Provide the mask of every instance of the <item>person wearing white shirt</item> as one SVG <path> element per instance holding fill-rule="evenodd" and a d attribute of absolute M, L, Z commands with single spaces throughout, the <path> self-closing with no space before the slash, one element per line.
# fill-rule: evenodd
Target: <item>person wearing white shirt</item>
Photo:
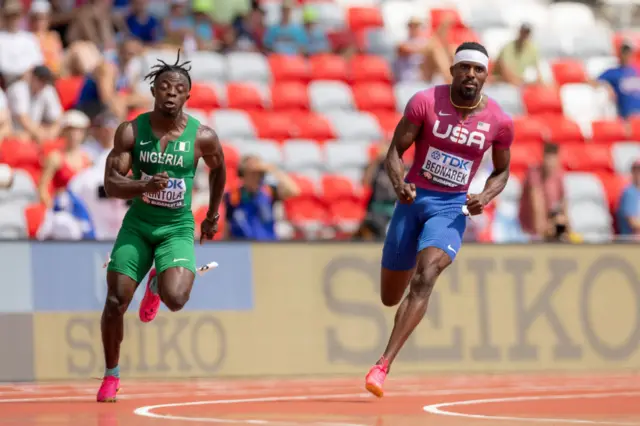
<path fill-rule="evenodd" d="M 36 66 L 44 64 L 44 58 L 37 38 L 30 32 L 24 31 L 20 28 L 24 12 L 24 6 L 20 0 L 5 0 L 3 5 L 0 9 L 4 26 L 2 31 L 0 31 L 0 72 L 8 85 L 21 78 Z"/>
<path fill-rule="evenodd" d="M 60 100 L 54 85 L 54 76 L 46 66 L 37 66 L 29 76 L 18 81 L 9 86 L 7 93 L 14 127 L 17 133 L 26 138 L 30 138 L 38 142 L 58 137 L 60 130 L 60 123 L 63 112 Z"/>

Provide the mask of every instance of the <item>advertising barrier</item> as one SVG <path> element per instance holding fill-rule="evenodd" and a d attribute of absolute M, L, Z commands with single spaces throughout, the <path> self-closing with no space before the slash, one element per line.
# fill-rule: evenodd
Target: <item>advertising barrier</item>
<path fill-rule="evenodd" d="M 393 324 L 394 308 L 383 307 L 379 299 L 380 245 L 333 244 L 213 244 L 197 251 L 198 262 L 217 260 L 221 267 L 196 280 L 193 295 L 184 312 L 161 312 L 154 322 L 143 324 L 137 319 L 137 302 L 125 317 L 125 339 L 122 347 L 121 370 L 125 377 L 209 377 L 362 374 L 382 353 Z M 438 282 L 426 318 L 408 342 L 393 369 L 398 373 L 461 372 L 575 371 L 636 369 L 640 360 L 640 246 L 501 246 L 465 245 L 457 259 Z M 109 249 L 99 244 L 49 244 L 31 246 L 31 282 L 18 283 L 33 290 L 33 312 L 0 314 L 0 337 L 3 343 L 21 341 L 19 350 L 11 345 L 0 366 L 0 380 L 81 379 L 101 375 L 104 368 L 100 332 L 100 319 L 105 281 L 101 262 Z M 38 270 L 46 263 L 59 268 L 46 274 Z M 2 282 L 5 295 L 12 286 Z M 11 271 L 16 278 L 24 273 Z"/>

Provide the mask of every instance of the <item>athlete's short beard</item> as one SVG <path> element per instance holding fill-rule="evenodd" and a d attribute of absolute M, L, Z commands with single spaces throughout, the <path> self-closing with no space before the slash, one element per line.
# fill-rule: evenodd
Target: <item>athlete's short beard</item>
<path fill-rule="evenodd" d="M 156 107 L 155 109 L 163 116 L 169 118 L 175 118 L 179 117 L 182 111 L 182 108 L 179 108 L 174 111 L 168 111 L 160 107 Z"/>
<path fill-rule="evenodd" d="M 463 100 L 468 101 L 472 101 L 476 99 L 477 93 L 478 91 L 476 87 L 470 88 L 462 86 L 461 86 L 458 91 L 459 95 Z"/>

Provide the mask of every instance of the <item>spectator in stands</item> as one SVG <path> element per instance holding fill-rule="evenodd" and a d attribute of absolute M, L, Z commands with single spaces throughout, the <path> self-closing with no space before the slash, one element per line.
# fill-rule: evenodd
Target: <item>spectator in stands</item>
<path fill-rule="evenodd" d="M 306 33 L 307 41 L 305 52 L 308 55 L 312 55 L 322 53 L 330 53 L 331 49 L 331 46 L 325 30 L 321 27 L 317 25 L 317 14 L 315 10 L 308 8 L 304 10 L 303 15 L 304 28 Z"/>
<path fill-rule="evenodd" d="M 194 3 L 193 10 L 194 28 L 194 32 L 197 49 L 203 51 L 216 51 L 220 48 L 216 35 L 213 23 L 208 15 Z"/>
<path fill-rule="evenodd" d="M 3 78 L 5 88 L 8 90 L 12 84 L 22 79 L 36 66 L 44 63 L 42 52 L 37 39 L 32 33 L 21 30 L 21 24 L 23 20 L 23 3 L 19 0 L 5 0 L 3 6 L 0 10 L 1 15 L 0 20 L 3 24 L 2 31 L 0 31 L 0 73 Z"/>
<path fill-rule="evenodd" d="M 30 30 L 37 37 L 44 59 L 44 64 L 56 75 L 60 74 L 63 55 L 63 48 L 61 39 L 59 33 L 50 29 L 50 25 L 51 4 L 46 0 L 35 0 L 31 3 L 30 12 Z"/>
<path fill-rule="evenodd" d="M 142 73 L 141 63 L 138 59 L 141 49 L 139 41 L 128 39 L 119 46 L 119 54 L 115 57 L 104 56 L 94 69 L 85 76 L 85 80 L 74 108 L 83 112 L 91 119 L 108 110 L 115 114 L 120 120 L 124 120 L 130 108 L 144 108 L 150 105 L 149 93 L 138 93 L 137 84 L 140 80 Z"/>
<path fill-rule="evenodd" d="M 11 116 L 6 96 L 4 92 L 0 86 L 0 145 L 3 139 L 9 135 L 12 131 Z"/>
<path fill-rule="evenodd" d="M 531 26 L 525 23 L 520 28 L 518 37 L 503 47 L 499 54 L 494 66 L 492 74 L 495 80 L 519 86 L 527 83 L 526 78 L 526 72 L 530 69 L 535 69 L 537 73 L 537 84 L 542 82 L 539 64 L 539 56 L 537 47 L 531 39 Z"/>
<path fill-rule="evenodd" d="M 529 169 L 524 180 L 520 204 L 519 219 L 524 232 L 534 239 L 542 239 L 547 236 L 551 227 L 555 226 L 555 217 L 566 217 L 566 210 L 563 177 L 563 172 L 560 164 L 558 144 L 546 143 L 543 149 L 543 160 L 541 165 L 534 166 Z"/>
<path fill-rule="evenodd" d="M 189 13 L 187 0 L 171 0 L 170 10 L 168 15 L 165 19 L 163 24 L 165 37 L 163 42 L 176 47 L 180 47 L 188 51 L 192 51 L 196 49 L 195 28 L 195 23 L 193 18 Z"/>
<path fill-rule="evenodd" d="M 636 236 L 640 235 L 640 160 L 636 160 L 633 164 L 631 170 L 632 181 L 625 189 L 622 194 L 616 215 L 618 230 L 620 235 L 629 236 Z"/>
<path fill-rule="evenodd" d="M 599 82 L 607 84 L 616 100 L 618 113 L 622 118 L 627 118 L 632 115 L 640 113 L 640 75 L 637 69 L 631 64 L 634 48 L 630 42 L 623 42 L 619 51 L 619 65 L 604 72 L 598 79 Z"/>
<path fill-rule="evenodd" d="M 414 17 L 408 21 L 408 39 L 397 46 L 397 55 L 394 66 L 394 74 L 397 82 L 401 82 L 410 81 L 414 82 L 423 81 L 424 78 L 422 65 L 425 58 L 425 54 L 428 44 L 428 39 L 424 36 L 421 19 Z"/>
<path fill-rule="evenodd" d="M 199 0 L 207 3 L 207 8 L 203 11 L 209 15 L 215 24 L 225 26 L 229 26 L 235 22 L 240 17 L 246 16 L 254 6 L 252 0 Z M 195 4 L 200 2 L 197 0 L 193 3 Z"/>
<path fill-rule="evenodd" d="M 123 18 L 114 14 L 112 8 L 113 4 L 113 0 L 89 0 L 86 4 L 80 7 L 70 24 L 66 35 L 69 43 L 76 41 L 89 41 L 96 45 L 102 52 L 116 49 L 116 33 L 127 30 Z"/>
<path fill-rule="evenodd" d="M 41 201 L 49 208 L 53 205 L 53 199 L 51 195 L 51 189 L 53 189 L 53 193 L 57 194 L 60 190 L 64 190 L 71 179 L 75 174 L 91 165 L 91 161 L 85 152 L 81 149 L 81 145 L 85 138 L 90 122 L 88 117 L 80 111 L 71 110 L 66 112 L 64 116 L 62 125 L 63 129 L 62 136 L 67 144 L 62 152 L 56 151 L 51 152 L 46 158 L 41 178 L 39 184 L 39 192 Z"/>
<path fill-rule="evenodd" d="M 161 38 L 162 28 L 161 22 L 154 16 L 149 13 L 148 8 L 148 0 L 132 0 L 130 6 L 130 10 L 125 19 L 126 26 L 130 36 L 147 45 L 159 42 Z"/>
<path fill-rule="evenodd" d="M 422 65 L 423 80 L 430 84 L 435 84 L 450 83 L 452 79 L 450 72 L 450 68 L 452 64 L 456 46 L 452 45 L 448 40 L 450 31 L 453 26 L 455 17 L 449 15 L 445 15 L 440 24 L 429 40 Z"/>
<path fill-rule="evenodd" d="M 265 13 L 258 5 L 244 16 L 239 16 L 234 22 L 232 27 L 225 31 L 221 41 L 224 47 L 223 50 L 234 50 L 260 52 L 264 50 L 264 46 L 263 41 L 266 30 L 264 23 Z"/>
<path fill-rule="evenodd" d="M 29 76 L 16 82 L 10 86 L 7 92 L 14 128 L 16 135 L 25 140 L 31 139 L 39 143 L 58 137 L 60 129 L 60 121 L 63 111 L 58 94 L 54 86 L 54 76 L 46 66 L 37 66 Z"/>
<path fill-rule="evenodd" d="M 243 158 L 240 163 L 238 173 L 242 181 L 241 187 L 225 194 L 224 201 L 226 212 L 226 222 L 225 230 L 227 238 L 236 239 L 268 241 L 277 239 L 273 209 L 274 203 L 299 195 L 300 190 L 296 182 L 285 173 L 274 166 L 264 163 L 260 158 L 251 155 Z M 277 180 L 277 185 L 268 184 L 266 180 L 267 173 Z"/>
<path fill-rule="evenodd" d="M 363 177 L 363 187 L 367 188 L 371 188 L 371 196 L 367 204 L 365 218 L 354 236 L 355 239 L 368 241 L 381 240 L 385 237 L 388 225 L 394 210 L 397 199 L 396 193 L 384 167 L 384 160 L 388 151 L 389 143 L 385 142 L 379 148 L 377 157 L 366 167 Z"/>
<path fill-rule="evenodd" d="M 117 117 L 108 111 L 99 115 L 92 121 L 88 137 L 82 145 L 82 149 L 94 163 L 107 152 L 112 149 L 115 132 L 119 124 L 119 121 Z"/>
<path fill-rule="evenodd" d="M 308 39 L 304 27 L 300 25 L 292 20 L 293 5 L 291 0 L 284 0 L 282 4 L 281 13 L 281 22 L 268 28 L 264 38 L 264 44 L 267 49 L 274 53 L 290 55 L 298 55 L 305 54 L 308 46 Z"/>

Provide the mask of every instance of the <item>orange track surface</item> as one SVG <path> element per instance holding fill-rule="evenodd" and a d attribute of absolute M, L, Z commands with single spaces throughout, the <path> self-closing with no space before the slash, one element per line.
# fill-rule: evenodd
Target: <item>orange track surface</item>
<path fill-rule="evenodd" d="M 112 404 L 99 404 L 94 401 L 99 382 L 40 384 L 0 384 L 0 425 L 117 426 L 151 426 L 155 425 L 178 426 L 199 424 L 289 426 L 348 426 L 479 425 L 496 426 L 544 424 L 559 425 L 570 424 L 640 426 L 640 382 L 637 376 L 561 376 L 547 377 L 522 375 L 518 376 L 466 376 L 419 378 L 389 378 L 385 398 L 376 399 L 363 392 L 361 379 L 319 379 L 235 381 L 222 380 L 158 381 L 123 381 L 118 403 Z"/>

